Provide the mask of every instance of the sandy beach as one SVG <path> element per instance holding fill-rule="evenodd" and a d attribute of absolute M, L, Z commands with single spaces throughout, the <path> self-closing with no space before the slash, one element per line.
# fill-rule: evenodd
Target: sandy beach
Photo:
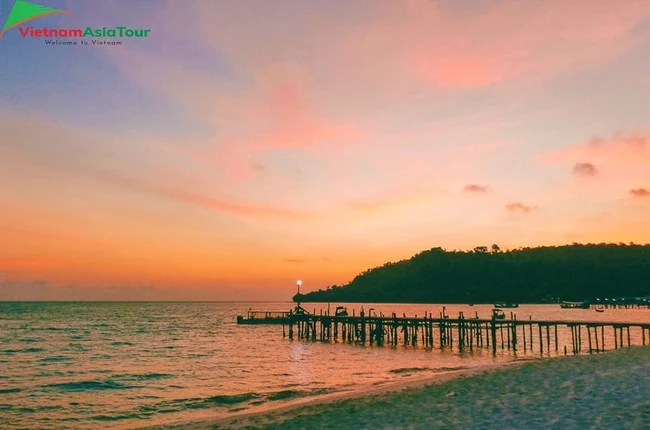
<path fill-rule="evenodd" d="M 295 429 L 320 428 L 558 428 L 650 428 L 650 348 L 639 347 L 588 356 L 575 356 L 511 363 L 445 372 L 425 379 L 411 379 L 399 384 L 373 388 L 360 393 L 339 393 L 325 398 L 309 399 L 262 413 L 244 414 L 230 419 L 180 424 L 164 428 L 203 429 L 238 428 L 280 428 Z"/>

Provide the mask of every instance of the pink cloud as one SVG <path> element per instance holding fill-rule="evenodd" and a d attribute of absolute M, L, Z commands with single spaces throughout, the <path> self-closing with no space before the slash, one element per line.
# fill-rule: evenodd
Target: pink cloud
<path fill-rule="evenodd" d="M 528 213 L 536 209 L 536 206 L 532 206 L 526 205 L 520 202 L 513 202 L 515 203 L 510 203 L 506 205 L 506 209 L 510 212 L 515 212 Z"/>
<path fill-rule="evenodd" d="M 474 184 L 468 184 L 462 189 L 466 192 L 471 193 L 485 193 L 489 191 L 488 187 L 484 185 Z"/>
<path fill-rule="evenodd" d="M 650 135 L 643 133 L 626 133 L 619 132 L 609 137 L 594 137 L 586 143 L 568 147 L 543 155 L 541 161 L 556 163 L 588 158 L 603 162 L 605 164 L 646 164 L 650 163 Z"/>
<path fill-rule="evenodd" d="M 314 214 L 306 212 L 234 200 L 215 197 L 193 191 L 163 185 L 148 183 L 142 180 L 131 178 L 115 173 L 95 169 L 86 171 L 86 173 L 99 179 L 105 180 L 137 192 L 142 192 L 157 195 L 181 202 L 194 205 L 221 212 L 251 217 L 285 219 L 304 219 L 313 218 Z"/>
<path fill-rule="evenodd" d="M 649 190 L 645 188 L 639 188 L 635 189 L 631 189 L 630 192 L 633 196 L 641 198 L 646 197 L 650 197 L 650 190 Z"/>
<path fill-rule="evenodd" d="M 572 171 L 574 175 L 585 177 L 592 177 L 597 175 L 598 171 L 594 164 L 586 162 L 576 163 L 573 168 Z"/>
<path fill-rule="evenodd" d="M 424 203 L 440 196 L 440 192 L 432 189 L 419 188 L 419 189 L 410 188 L 408 189 L 398 189 L 386 190 L 378 193 L 373 196 L 353 201 L 348 204 L 349 208 L 355 211 L 366 212 L 378 212 L 404 206 L 419 204 Z"/>
<path fill-rule="evenodd" d="M 478 58 L 472 58 L 466 59 L 462 58 L 446 59 L 439 60 L 431 59 L 431 55 L 417 54 L 413 61 L 413 68 L 414 74 L 437 85 L 442 87 L 453 88 L 478 87 L 490 85 L 504 78 L 506 76 L 486 63 L 487 62 Z"/>
<path fill-rule="evenodd" d="M 633 29 L 650 14 L 650 7 L 643 0 L 626 2 L 613 8 L 611 2 L 604 0 L 588 1 L 574 1 L 561 3 L 505 1 L 499 2 L 479 13 L 460 13 L 452 17 L 446 16 L 446 22 L 430 23 L 430 31 L 417 41 L 411 51 L 411 68 L 415 76 L 444 88 L 470 88 L 486 86 L 514 79 L 525 80 L 553 77 L 611 60 L 643 40 Z"/>
<path fill-rule="evenodd" d="M 357 142 L 364 137 L 364 133 L 356 127 L 338 124 L 326 120 L 314 112 L 314 106 L 308 102 L 304 89 L 296 82 L 288 81 L 271 86 L 265 98 L 264 108 L 267 125 L 262 128 L 259 135 L 263 149 L 294 148 L 314 148 L 326 146 L 330 146 L 334 143 L 344 142 L 348 144 Z"/>

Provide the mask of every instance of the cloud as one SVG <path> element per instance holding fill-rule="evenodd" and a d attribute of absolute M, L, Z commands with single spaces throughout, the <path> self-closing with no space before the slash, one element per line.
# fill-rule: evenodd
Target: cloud
<path fill-rule="evenodd" d="M 466 192 L 471 193 L 485 193 L 489 191 L 488 187 L 484 185 L 474 184 L 468 184 L 462 189 Z"/>
<path fill-rule="evenodd" d="M 555 194 L 570 192 L 584 197 L 588 193 L 592 193 L 594 198 L 602 198 L 607 195 L 611 198 L 620 197 L 621 189 L 627 189 L 630 183 L 645 183 L 650 180 L 650 133 L 641 131 L 631 132 L 618 131 L 609 136 L 594 136 L 579 144 L 569 146 L 541 155 L 537 160 L 543 164 L 555 165 L 559 167 L 571 163 L 573 175 L 585 179 L 600 178 L 598 188 L 586 189 L 583 183 L 566 184 L 562 191 L 558 190 Z M 577 163 L 576 160 L 585 160 Z"/>
<path fill-rule="evenodd" d="M 290 258 L 286 258 L 282 261 L 289 263 L 296 263 L 296 264 L 305 262 L 306 261 L 302 259 Z"/>
<path fill-rule="evenodd" d="M 428 202 L 432 199 L 440 196 L 440 191 L 429 189 L 425 187 L 411 187 L 407 189 L 401 188 L 386 189 L 371 196 L 353 201 L 348 203 L 348 207 L 354 211 L 363 212 L 379 212 L 405 206 L 421 204 Z"/>
<path fill-rule="evenodd" d="M 177 165 L 175 154 L 158 153 L 156 157 L 147 156 L 150 148 L 142 138 L 127 136 L 116 137 L 65 126 L 43 118 L 13 115 L 0 111 L 0 128 L 13 139 L 0 140 L 0 155 L 6 159 L 36 165 L 63 175 L 70 175 L 96 179 L 130 191 L 154 195 L 171 200 L 220 212 L 249 217 L 285 219 L 303 219 L 312 217 L 310 213 L 252 201 L 223 197 L 228 190 L 224 184 L 213 192 L 203 191 L 216 188 L 209 185 L 212 179 L 209 173 L 200 177 L 188 166 Z M 129 157 L 138 157 L 138 161 L 128 160 Z M 21 143 L 14 146 L 13 141 Z"/>
<path fill-rule="evenodd" d="M 580 162 L 575 164 L 572 170 L 573 174 L 577 176 L 588 177 L 592 177 L 597 175 L 598 171 L 594 164 L 586 162 Z"/>
<path fill-rule="evenodd" d="M 16 271 L 16 272 L 20 271 L 36 269 L 40 269 L 51 266 L 53 262 L 49 260 L 36 258 L 0 258 L 0 271 L 6 273 Z"/>
<path fill-rule="evenodd" d="M 536 209 L 536 206 L 529 206 L 524 204 L 520 202 L 513 202 L 515 203 L 510 203 L 506 205 L 506 209 L 510 212 L 515 212 L 528 213 Z"/>
<path fill-rule="evenodd" d="M 633 196 L 641 198 L 646 197 L 650 197 L 650 190 L 649 190 L 645 188 L 639 188 L 635 189 L 631 189 L 630 192 Z"/>
<path fill-rule="evenodd" d="M 271 63 L 238 70 L 246 84 L 235 82 L 229 77 L 218 73 L 209 74 L 194 67 L 184 67 L 181 62 L 165 68 L 169 59 L 136 50 L 122 50 L 113 56 L 118 67 L 128 79 L 153 92 L 160 94 L 200 121 L 218 137 L 202 143 L 199 149 L 185 147 L 184 151 L 201 162 L 220 166 L 219 160 L 227 159 L 227 164 L 251 164 L 247 159 L 234 159 L 234 153 L 247 155 L 280 150 L 308 150 L 321 153 L 360 142 L 368 134 L 358 126 L 344 121 L 325 111 L 315 95 L 319 89 L 307 69 L 295 63 Z M 250 169 L 249 165 L 240 168 Z"/>
<path fill-rule="evenodd" d="M 269 289 L 245 285 L 234 290 L 231 286 L 227 288 L 203 287 L 182 288 L 176 287 L 163 287 L 152 285 L 86 285 L 66 284 L 62 285 L 54 284 L 48 281 L 13 281 L 0 279 L 0 301 L 122 301 L 126 300 L 135 301 L 153 301 L 218 300 L 239 296 L 239 300 L 261 300 L 273 298 L 273 295 L 269 295 Z"/>
<path fill-rule="evenodd" d="M 517 81 L 547 79 L 572 72 L 607 61 L 618 56 L 643 40 L 634 31 L 636 26 L 648 16 L 650 9 L 641 1 L 631 1 L 623 8 L 612 14 L 611 3 L 605 0 L 564 2 L 560 5 L 549 2 L 532 2 L 506 1 L 497 2 L 478 13 L 462 13 L 452 14 L 444 10 L 433 13 L 420 7 L 423 17 L 417 20 L 414 27 L 429 25 L 430 30 L 412 44 L 411 53 L 411 67 L 415 76 L 442 88 L 467 89 L 484 87 L 508 81 Z"/>
<path fill-rule="evenodd" d="M 94 169 L 84 172 L 88 175 L 134 191 L 156 195 L 180 202 L 198 206 L 221 212 L 251 217 L 268 218 L 276 218 L 301 219 L 312 218 L 312 214 L 306 212 L 231 199 L 220 198 L 189 190 L 151 183 L 145 181 L 98 169 Z"/>
<path fill-rule="evenodd" d="M 599 161 L 599 164 L 605 164 L 610 165 L 614 164 L 633 165 L 650 163 L 650 134 L 641 132 L 619 132 L 607 137 L 599 136 L 592 137 L 585 143 L 566 147 L 546 154 L 542 156 L 542 161 L 553 163 L 559 163 L 582 158 L 587 158 Z"/>

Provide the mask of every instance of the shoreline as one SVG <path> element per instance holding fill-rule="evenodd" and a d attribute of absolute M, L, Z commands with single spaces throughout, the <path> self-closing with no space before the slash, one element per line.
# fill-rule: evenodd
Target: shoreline
<path fill-rule="evenodd" d="M 473 377 L 479 375 L 522 366 L 528 363 L 555 359 L 547 357 L 541 358 L 525 358 L 518 360 L 497 363 L 454 370 L 443 371 L 427 376 L 415 376 L 401 381 L 384 383 L 380 385 L 374 384 L 361 386 L 354 389 L 333 392 L 328 394 L 298 399 L 278 405 L 270 405 L 254 411 L 242 411 L 226 417 L 203 420 L 192 420 L 162 425 L 139 427 L 140 430 L 169 429 L 199 430 L 215 428 L 225 428 L 234 429 L 249 426 L 250 422 L 238 422 L 242 420 L 248 421 L 274 414 L 292 412 L 300 408 L 306 407 L 330 405 L 341 401 L 348 400 L 371 398 L 385 394 L 397 394 L 405 390 L 418 389 L 433 385 L 439 385 L 456 379 Z"/>
<path fill-rule="evenodd" d="M 182 422 L 146 428 L 197 430 L 219 428 L 324 428 L 404 428 L 414 425 L 426 428 L 446 427 L 459 428 L 538 428 L 543 427 L 582 428 L 593 426 L 607 428 L 628 425 L 639 429 L 650 425 L 650 347 L 632 347 L 597 354 L 526 359 L 444 372 L 378 387 L 350 392 L 340 392 L 253 412 L 246 412 L 223 418 Z"/>

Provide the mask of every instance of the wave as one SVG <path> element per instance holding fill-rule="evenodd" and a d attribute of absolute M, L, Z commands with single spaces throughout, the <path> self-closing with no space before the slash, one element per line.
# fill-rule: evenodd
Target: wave
<path fill-rule="evenodd" d="M 243 393 L 245 394 L 231 395 L 219 395 L 206 398 L 200 399 L 200 401 L 195 403 L 189 403 L 187 406 L 190 408 L 200 408 L 209 407 L 213 405 L 230 405 L 242 403 L 252 400 L 259 397 L 259 395 L 255 393 Z"/>
<path fill-rule="evenodd" d="M 77 328 L 67 327 L 34 327 L 29 330 L 31 331 L 56 331 L 71 332 L 75 332 L 79 330 Z"/>
<path fill-rule="evenodd" d="M 109 379 L 101 381 L 83 381 L 62 383 L 45 385 L 43 388 L 48 389 L 53 389 L 68 392 L 102 391 L 103 390 L 118 390 L 139 388 L 143 388 L 142 386 L 130 385 L 119 383 L 109 378 Z"/>
<path fill-rule="evenodd" d="M 0 394 L 7 394 L 16 393 L 21 391 L 21 389 L 17 388 L 11 388 L 7 389 L 0 389 Z"/>
<path fill-rule="evenodd" d="M 143 405 L 138 408 L 138 414 L 143 415 L 149 415 L 159 413 L 170 413 L 179 412 L 196 409 L 206 409 L 220 406 L 227 407 L 242 404 L 261 397 L 258 393 L 246 393 L 231 395 L 219 395 L 203 398 L 193 398 L 169 400 L 150 405 Z"/>
<path fill-rule="evenodd" d="M 53 356 L 51 357 L 46 357 L 39 360 L 39 362 L 45 363 L 56 362 L 68 361 L 72 358 L 65 356 Z"/>
<path fill-rule="evenodd" d="M 27 343 L 36 343 L 44 341 L 42 340 L 44 339 L 36 338 L 22 338 L 24 339 L 20 339 L 20 342 Z"/>
<path fill-rule="evenodd" d="M 130 414 L 108 415 L 97 415 L 89 418 L 93 421 L 110 422 L 123 420 L 134 419 L 144 419 L 149 418 L 152 414 L 140 414 L 132 413 Z"/>
<path fill-rule="evenodd" d="M 398 368 L 389 370 L 390 373 L 394 373 L 398 374 L 405 373 L 417 372 L 433 370 L 431 368 L 427 367 L 410 367 L 408 368 Z"/>
<path fill-rule="evenodd" d="M 322 388 L 316 388 L 318 389 L 306 390 L 285 390 L 272 393 L 267 396 L 268 401 L 272 401 L 287 400 L 302 397 L 321 395 L 329 393 L 334 390 Z"/>
<path fill-rule="evenodd" d="M 434 370 L 439 371 L 455 371 L 467 369 L 467 367 L 465 366 L 457 366 L 455 367 L 439 367 L 434 369 Z"/>
<path fill-rule="evenodd" d="M 122 374 L 114 375 L 110 378 L 113 380 L 128 381 L 140 381 L 153 380 L 168 379 L 176 377 L 172 374 L 158 373 L 145 373 L 143 374 Z"/>
<path fill-rule="evenodd" d="M 36 353 L 44 351 L 44 349 L 42 348 L 27 348 L 23 349 L 9 349 L 1 351 L 0 352 L 1 352 L 6 355 L 12 355 L 16 353 Z"/>

